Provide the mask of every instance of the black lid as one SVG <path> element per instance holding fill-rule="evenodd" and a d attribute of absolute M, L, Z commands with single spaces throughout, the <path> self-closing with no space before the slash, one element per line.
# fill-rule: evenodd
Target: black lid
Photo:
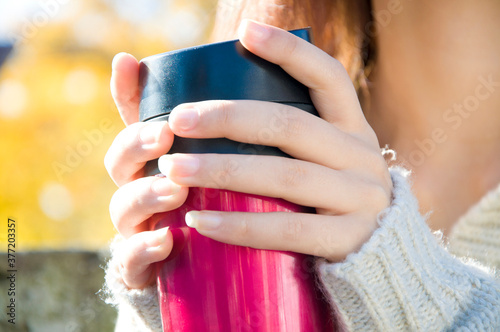
<path fill-rule="evenodd" d="M 0 43 L 0 67 L 6 59 L 8 55 L 12 49 L 12 44 L 2 42 L 1 40 Z"/>
<path fill-rule="evenodd" d="M 171 110 L 181 103 L 220 99 L 248 99 L 287 103 L 297 103 L 312 104 L 309 94 L 308 88 L 288 75 L 282 68 L 263 59 L 246 50 L 238 40 L 229 41 L 188 48 L 147 57 L 140 62 L 140 72 L 139 83 L 142 89 L 142 94 L 140 104 L 140 120 L 144 121 L 159 116 L 169 114 Z M 301 38 L 310 41 L 309 29 L 301 29 L 290 32 Z"/>

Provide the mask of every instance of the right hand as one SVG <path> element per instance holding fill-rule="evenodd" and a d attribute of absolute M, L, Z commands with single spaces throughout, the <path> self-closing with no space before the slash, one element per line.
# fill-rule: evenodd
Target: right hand
<path fill-rule="evenodd" d="M 166 121 L 149 123 L 138 122 L 140 94 L 138 82 L 139 76 L 139 63 L 132 55 L 121 53 L 115 56 L 112 66 L 111 93 L 126 127 L 117 136 L 105 156 L 105 166 L 113 180 L 119 187 L 111 199 L 110 213 L 113 224 L 124 239 L 120 244 L 116 254 L 120 263 L 120 271 L 124 284 L 131 289 L 144 288 L 154 283 L 153 263 L 163 260 L 171 253 L 173 243 L 172 234 L 167 228 L 150 231 L 149 218 L 155 213 L 172 210 L 182 205 L 187 198 L 188 188 L 179 186 L 164 177 L 144 177 L 144 166 L 147 161 L 158 158 L 166 153 L 171 147 L 174 136 Z"/>

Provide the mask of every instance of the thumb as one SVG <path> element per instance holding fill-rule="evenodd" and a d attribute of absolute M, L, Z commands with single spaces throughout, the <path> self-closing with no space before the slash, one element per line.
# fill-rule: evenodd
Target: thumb
<path fill-rule="evenodd" d="M 308 42 L 284 30 L 250 20 L 243 20 L 239 28 L 238 33 L 241 42 L 246 49 L 264 59 L 280 66 L 288 73 L 303 84 L 310 88 L 310 95 L 321 117 L 329 122 L 350 127 L 358 128 L 359 123 L 365 121 L 356 92 L 347 72 L 341 63 L 322 50 Z"/>

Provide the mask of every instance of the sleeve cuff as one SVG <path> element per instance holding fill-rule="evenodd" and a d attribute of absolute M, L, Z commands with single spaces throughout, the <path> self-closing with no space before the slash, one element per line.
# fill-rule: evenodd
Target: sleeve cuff
<path fill-rule="evenodd" d="M 431 233 L 424 219 L 419 213 L 418 204 L 412 193 L 407 179 L 408 172 L 400 168 L 392 168 L 391 173 L 393 184 L 393 203 L 380 215 L 379 222 L 380 226 L 358 252 L 349 255 L 343 263 L 329 263 L 323 259 L 318 260 L 318 272 L 325 291 L 339 311 L 341 320 L 350 331 L 362 331 L 440 330 L 452 328 L 477 318 L 482 319 L 483 326 L 494 326 L 499 323 L 498 319 L 499 293 L 498 285 L 484 272 L 466 265 L 446 252 L 436 235 Z M 476 309 L 478 316 L 473 316 Z"/>
<path fill-rule="evenodd" d="M 117 235 L 110 246 L 111 258 L 108 262 L 105 269 L 105 283 L 101 291 L 104 295 L 103 298 L 105 302 L 114 306 L 118 309 L 118 317 L 115 331 L 162 331 L 161 318 L 158 302 L 157 290 L 155 285 L 150 286 L 143 289 L 130 289 L 124 284 L 119 271 L 119 264 L 117 252 L 123 239 L 120 235 Z"/>

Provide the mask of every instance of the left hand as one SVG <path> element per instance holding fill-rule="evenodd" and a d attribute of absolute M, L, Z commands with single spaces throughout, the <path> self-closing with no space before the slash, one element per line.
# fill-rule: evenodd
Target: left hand
<path fill-rule="evenodd" d="M 225 101 L 209 101 L 179 105 L 171 114 L 169 124 L 173 133 L 181 137 L 202 138 L 226 137 L 236 141 L 277 147 L 295 158 L 251 155 L 181 154 L 161 156 L 159 163 L 160 170 L 173 182 L 181 186 L 218 188 L 284 199 L 297 204 L 316 208 L 317 214 L 276 212 L 268 213 L 193 211 L 186 215 L 186 222 L 204 235 L 222 242 L 256 248 L 290 251 L 319 256 L 332 261 L 341 261 L 350 253 L 356 251 L 366 242 L 377 227 L 377 215 L 390 204 L 392 184 L 387 165 L 381 153 L 376 135 L 365 119 L 352 83 L 343 65 L 315 46 L 283 30 L 251 21 L 244 21 L 239 31 L 240 41 L 249 51 L 280 66 L 297 80 L 309 87 L 311 97 L 321 117 L 316 117 L 294 107 L 269 102 L 245 100 Z"/>

